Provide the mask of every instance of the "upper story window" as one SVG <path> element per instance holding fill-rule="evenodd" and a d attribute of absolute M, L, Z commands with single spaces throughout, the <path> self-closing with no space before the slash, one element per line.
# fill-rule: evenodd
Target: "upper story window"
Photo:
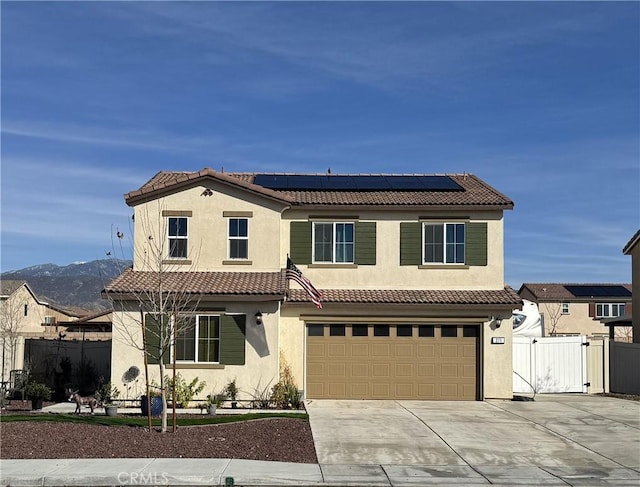
<path fill-rule="evenodd" d="M 313 227 L 313 263 L 354 263 L 354 223 L 350 222 L 314 222 Z"/>
<path fill-rule="evenodd" d="M 569 303 L 563 301 L 561 309 L 561 314 L 565 315 L 569 314 Z"/>
<path fill-rule="evenodd" d="M 596 318 L 614 317 L 623 316 L 625 313 L 625 303 L 596 303 Z"/>
<path fill-rule="evenodd" d="M 248 259 L 248 218 L 229 218 L 229 234 L 228 232 L 229 239 L 229 259 Z"/>
<path fill-rule="evenodd" d="M 169 217 L 168 222 L 169 258 L 187 258 L 188 230 L 188 217 Z"/>
<path fill-rule="evenodd" d="M 465 264 L 465 223 L 433 223 L 429 222 L 423 224 L 423 264 Z"/>

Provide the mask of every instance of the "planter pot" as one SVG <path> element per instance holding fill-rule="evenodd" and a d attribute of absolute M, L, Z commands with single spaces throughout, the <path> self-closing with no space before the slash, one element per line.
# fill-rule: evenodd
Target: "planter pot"
<path fill-rule="evenodd" d="M 207 411 L 209 415 L 215 415 L 216 413 L 217 406 L 215 405 L 210 405 L 207 407 Z"/>
<path fill-rule="evenodd" d="M 151 416 L 155 417 L 156 416 L 160 416 L 163 410 L 162 397 L 158 396 L 151 396 Z M 148 399 L 146 395 L 142 395 L 141 398 L 141 411 L 143 416 L 148 416 Z"/>
<path fill-rule="evenodd" d="M 104 406 L 105 410 L 105 414 L 106 416 L 110 416 L 112 417 L 117 415 L 117 405 L 106 405 Z"/>
<path fill-rule="evenodd" d="M 32 396 L 31 400 L 32 406 L 32 410 L 41 410 L 43 407 L 43 398 L 33 398 Z"/>

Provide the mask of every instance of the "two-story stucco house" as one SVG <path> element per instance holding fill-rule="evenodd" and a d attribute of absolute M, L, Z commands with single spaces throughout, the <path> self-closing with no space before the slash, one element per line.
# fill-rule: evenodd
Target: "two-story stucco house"
<path fill-rule="evenodd" d="M 139 297 L 161 280 L 164 291 L 180 291 L 198 303 L 191 313 L 192 328 L 176 338 L 170 357 L 183 377 L 205 379 L 210 389 L 236 379 L 241 399 L 248 399 L 255 389 L 278 380 L 280 360 L 286 360 L 306 398 L 475 400 L 512 397 L 511 311 L 521 303 L 517 293 L 504 285 L 503 212 L 514 208 L 511 200 L 473 175 L 362 175 L 244 174 L 222 173 L 206 168 L 198 172 L 160 172 L 136 191 L 125 194 L 125 201 L 135 211 L 134 264 L 105 288 L 105 294 L 114 300 L 112 377 L 120 377 L 131 366 L 143 367 L 143 352 L 116 336 L 143 336 L 133 329 L 143 323 Z M 286 279 L 288 257 L 321 294 L 321 307 L 315 306 L 307 292 L 295 281 Z M 152 259 L 153 249 L 163 249 L 159 262 Z"/>

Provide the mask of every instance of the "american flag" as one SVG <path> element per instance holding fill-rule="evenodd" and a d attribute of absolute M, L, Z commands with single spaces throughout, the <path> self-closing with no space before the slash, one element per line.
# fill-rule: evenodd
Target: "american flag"
<path fill-rule="evenodd" d="M 312 301 L 318 309 L 322 309 L 321 299 L 322 295 L 313 285 L 309 279 L 305 277 L 289 257 L 287 257 L 286 279 L 291 279 L 297 282 L 307 293 L 310 297 Z"/>

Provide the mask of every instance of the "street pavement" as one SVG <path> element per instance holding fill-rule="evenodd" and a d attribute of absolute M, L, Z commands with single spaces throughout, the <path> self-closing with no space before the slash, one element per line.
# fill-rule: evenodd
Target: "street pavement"
<path fill-rule="evenodd" d="M 275 485 L 368 486 L 469 485 L 640 486 L 640 402 L 599 396 L 577 395 L 538 395 L 534 402 L 495 401 L 477 402 L 393 401 L 352 401 L 308 400 L 306 405 L 310 418 L 319 464 L 301 464 L 230 459 L 126 459 L 0 460 L 0 485 L 207 485 L 268 486 Z"/>

